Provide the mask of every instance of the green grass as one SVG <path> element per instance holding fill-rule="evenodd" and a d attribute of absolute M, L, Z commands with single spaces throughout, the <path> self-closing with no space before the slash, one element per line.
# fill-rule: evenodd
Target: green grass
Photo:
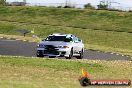
<path fill-rule="evenodd" d="M 76 35 L 84 41 L 85 45 L 86 48 L 89 49 L 99 50 L 109 52 L 113 52 L 122 54 L 127 55 L 131 55 L 132 57 L 132 46 L 129 45 L 132 45 L 132 37 L 131 33 L 121 32 L 104 31 L 98 30 L 94 31 L 96 30 L 87 29 L 73 28 L 68 27 L 54 26 L 47 25 L 33 24 L 28 25 L 28 24 L 16 22 L 10 22 L 0 21 L 0 26 L 5 25 L 9 25 L 5 27 L 9 28 L 11 25 L 13 28 L 22 29 L 28 29 L 33 30 L 34 28 L 35 34 L 36 35 L 41 36 L 41 38 L 45 37 L 50 34 L 53 33 L 59 32 L 60 33 L 71 33 Z M 17 32 L 16 33 L 16 29 L 12 29 L 8 30 L 9 29 L 3 29 L 3 32 L 1 31 L 2 34 L 8 34 L 6 35 L 12 34 L 10 33 L 17 35 L 21 35 L 21 36 L 23 35 Z M 30 33 L 30 34 L 27 35 L 28 37 L 32 35 L 34 35 Z M 34 39 L 28 38 L 28 40 L 36 40 Z M 7 30 L 8 32 L 5 31 Z M 26 39 L 25 37 L 24 39 Z"/>
<path fill-rule="evenodd" d="M 83 40 L 87 49 L 99 50 L 109 52 L 114 52 L 126 55 L 132 55 L 132 27 L 131 22 L 132 24 L 132 13 L 128 12 L 104 11 L 106 10 L 90 10 L 68 9 L 47 8 L 41 7 L 0 7 L 0 37 L 17 38 L 24 40 L 35 41 L 39 41 L 30 36 L 35 35 L 42 37 L 41 38 L 45 37 L 50 34 L 55 32 L 66 33 L 71 33 L 76 35 Z M 0 56 L 0 88 L 84 88 L 79 85 L 78 79 L 81 74 L 81 68 L 84 68 L 89 74 L 91 79 L 128 79 L 132 80 L 132 61 L 119 61 L 91 60 L 76 60 L 54 59 L 47 59 L 20 57 L 10 57 Z M 17 29 L 24 29 L 33 30 L 34 28 L 35 33 L 33 34 L 29 33 L 26 37 L 23 37 L 21 33 L 16 32 Z M 119 86 L 115 88 L 124 88 L 124 86 Z M 106 88 L 105 86 L 97 87 L 98 88 Z M 95 88 L 94 86 L 89 88 Z M 114 88 L 111 86 L 108 88 Z M 127 88 L 131 88 L 132 86 L 128 87 Z"/>
<path fill-rule="evenodd" d="M 0 15 L 1 19 L 0 20 L 12 21 L 23 22 L 34 23 L 43 24 L 58 25 L 63 26 L 67 26 L 83 28 L 93 29 L 100 30 L 117 31 L 132 32 L 131 26 L 132 20 L 132 13 L 128 12 L 119 12 L 115 11 L 97 10 L 87 10 L 69 9 L 53 8 L 37 7 L 0 7 Z"/>
<path fill-rule="evenodd" d="M 128 12 L 104 11 L 106 10 L 89 10 L 69 9 L 52 8 L 40 7 L 0 7 L 0 34 L 13 35 L 24 36 L 20 33 L 16 32 L 17 29 L 22 29 L 35 30 L 35 35 L 37 35 L 41 37 L 42 38 L 47 36 L 52 33 L 56 32 L 63 33 L 71 33 L 76 35 L 83 40 L 87 49 L 100 50 L 100 51 L 113 52 L 121 54 L 128 55 L 132 56 L 132 29 L 131 25 L 132 17 L 132 13 Z M 32 35 L 31 33 L 27 35 L 27 37 L 31 37 L 33 34 Z M 27 38 L 29 40 L 32 38 Z"/>
<path fill-rule="evenodd" d="M 130 61 L 111 61 L 87 60 L 75 60 L 55 59 L 43 59 L 37 58 L 17 57 L 7 57 L 1 56 L 0 59 L 0 88 L 44 88 L 84 88 L 82 87 L 81 87 L 78 81 L 79 76 L 81 76 L 81 68 L 83 68 L 88 72 L 91 79 L 131 79 L 132 81 L 132 62 Z M 97 88 L 107 88 L 105 87 L 98 87 L 97 85 Z M 115 87 L 116 88 L 125 88 L 120 86 L 119 87 Z M 93 87 L 95 86 L 91 87 L 89 88 L 95 88 Z M 132 87 L 131 85 L 130 87 L 126 87 L 128 88 Z M 113 87 L 109 87 L 109 88 L 113 88 Z"/>

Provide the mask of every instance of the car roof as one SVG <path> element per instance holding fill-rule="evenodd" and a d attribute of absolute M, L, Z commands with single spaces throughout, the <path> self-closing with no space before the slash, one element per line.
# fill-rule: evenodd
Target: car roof
<path fill-rule="evenodd" d="M 66 34 L 58 33 L 54 33 L 49 35 L 50 36 L 72 36 L 72 34 Z"/>

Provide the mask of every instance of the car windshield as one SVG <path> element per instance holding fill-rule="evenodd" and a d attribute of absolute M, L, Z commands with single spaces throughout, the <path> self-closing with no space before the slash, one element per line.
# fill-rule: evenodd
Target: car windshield
<path fill-rule="evenodd" d="M 68 42 L 72 41 L 72 38 L 71 37 L 61 36 L 50 36 L 48 37 L 47 37 L 45 41 L 59 41 Z"/>

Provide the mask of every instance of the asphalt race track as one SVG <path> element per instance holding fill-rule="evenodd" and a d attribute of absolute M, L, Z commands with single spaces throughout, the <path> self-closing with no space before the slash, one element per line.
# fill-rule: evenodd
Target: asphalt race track
<path fill-rule="evenodd" d="M 37 43 L 22 41 L 18 40 L 14 40 L 0 39 L 0 55 L 4 55 L 15 56 L 23 56 L 32 57 L 36 57 L 36 49 Z M 97 51 L 87 50 L 85 50 L 84 54 L 84 58 L 87 59 L 91 59 L 106 60 L 132 60 L 132 57 L 128 56 L 121 55 L 113 53 L 108 53 L 110 52 L 106 53 Z"/>

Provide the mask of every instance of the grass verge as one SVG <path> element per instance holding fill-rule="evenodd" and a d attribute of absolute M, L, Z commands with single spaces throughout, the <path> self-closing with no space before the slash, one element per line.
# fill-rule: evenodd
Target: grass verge
<path fill-rule="evenodd" d="M 47 25 L 35 24 L 31 24 L 15 22 L 0 21 L 1 24 L 0 25 L 1 28 L 0 29 L 1 36 L 12 37 L 10 36 L 14 35 L 18 35 L 18 38 L 23 39 L 25 39 L 27 36 L 27 40 L 32 41 L 36 41 L 36 39 L 35 38 L 31 38 L 32 35 L 36 35 L 42 37 L 40 38 L 47 37 L 49 34 L 58 32 L 59 33 L 69 33 L 77 35 L 78 37 L 82 39 L 85 44 L 85 46 L 87 49 L 91 49 L 96 50 L 108 52 L 113 52 L 125 55 L 129 55 L 132 56 L 132 46 L 129 45 L 132 45 L 132 37 L 131 33 L 121 32 L 106 31 L 96 30 L 87 29 L 73 28 L 69 27 L 55 26 Z M 18 29 L 24 29 L 33 30 L 36 32 L 33 34 L 29 33 L 26 37 L 19 37 L 23 35 L 22 34 L 15 31 Z M 5 35 L 2 34 L 7 34 Z M 7 35 L 8 35 L 9 36 L 5 36 Z M 39 40 L 38 38 L 37 41 Z M 11 35 L 9 34 L 13 34 Z"/>
<path fill-rule="evenodd" d="M 92 79 L 131 79 L 132 81 L 132 61 L 117 61 L 91 60 L 75 60 L 55 59 L 44 59 L 37 58 L 17 57 L 11 57 L 5 56 L 7 57 L 1 56 L 0 57 L 0 74 L 1 72 L 0 79 L 0 88 L 11 88 L 9 87 L 18 88 L 62 88 L 82 88 L 79 83 L 78 80 L 78 78 L 81 74 L 81 68 L 83 68 L 87 71 L 89 72 L 91 80 Z M 104 86 L 98 87 L 97 85 L 97 88 L 106 88 L 105 86 L 103 87 Z M 118 86 L 114 88 L 125 88 L 124 87 Z M 126 88 L 131 88 L 132 86 L 128 87 Z M 93 87 L 95 86 L 91 87 L 89 88 L 95 88 Z M 108 88 L 113 88 L 113 86 L 111 87 Z"/>
<path fill-rule="evenodd" d="M 26 37 L 18 35 L 10 35 L 0 34 L 0 38 L 8 39 L 15 40 L 20 40 L 32 42 L 38 42 L 42 39 L 35 37 L 37 38 L 30 37 Z"/>
<path fill-rule="evenodd" d="M 91 29 L 101 30 L 110 31 L 127 32 L 132 32 L 132 25 L 131 27 L 132 19 L 132 13 L 130 12 L 120 12 L 116 11 L 98 10 L 93 10 L 87 9 L 89 10 L 83 9 L 85 10 L 75 9 L 71 9 L 55 8 L 37 7 L 28 7 L 30 6 L 24 7 L 16 7 L 10 6 L 12 7 L 0 7 L 0 18 L 1 22 L 3 20 L 9 21 L 24 22 L 32 23 L 45 24 L 54 25 L 67 26 L 80 28 Z"/>
<path fill-rule="evenodd" d="M 107 11 L 105 10 L 90 10 L 70 9 L 56 8 L 36 7 L 22 7 L 18 7 L 13 6 L 9 7 L 0 7 L 0 34 L 2 35 L 3 34 L 10 35 L 12 36 L 5 36 L 7 37 L 11 37 L 15 38 L 12 35 L 18 35 L 18 39 L 19 38 L 23 40 L 33 41 L 37 41 L 40 39 L 35 39 L 31 38 L 32 34 L 28 34 L 26 38 L 24 37 L 20 37 L 21 33 L 16 32 L 16 30 L 21 29 L 35 30 L 34 34 L 40 37 L 45 37 L 52 33 L 56 32 L 63 33 L 71 33 L 76 35 L 83 40 L 87 49 L 99 50 L 100 51 L 110 52 L 128 55 L 132 56 L 132 28 L 132 24 L 131 26 L 132 20 L 132 13 L 128 12 Z"/>

